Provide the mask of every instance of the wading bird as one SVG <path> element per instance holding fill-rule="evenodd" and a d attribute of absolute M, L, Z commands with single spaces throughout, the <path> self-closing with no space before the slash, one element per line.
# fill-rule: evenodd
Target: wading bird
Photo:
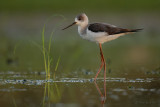
<path fill-rule="evenodd" d="M 106 64 L 102 50 L 102 48 L 101 43 L 102 45 L 105 41 L 106 42 L 116 39 L 121 36 L 124 35 L 128 34 L 142 30 L 143 29 L 130 29 L 120 28 L 110 24 L 104 23 L 95 23 L 89 24 L 89 21 L 87 16 L 85 16 L 87 15 L 83 13 L 75 17 L 75 21 L 72 24 L 68 26 L 61 30 L 64 30 L 70 27 L 75 24 L 78 25 L 78 32 L 80 36 L 84 39 L 94 42 L 98 43 L 99 44 L 101 59 L 101 65 L 94 79 L 96 81 L 98 75 L 103 67 L 104 67 L 104 82 L 106 79 Z M 105 81 L 104 83 L 104 91 L 105 89 Z"/>

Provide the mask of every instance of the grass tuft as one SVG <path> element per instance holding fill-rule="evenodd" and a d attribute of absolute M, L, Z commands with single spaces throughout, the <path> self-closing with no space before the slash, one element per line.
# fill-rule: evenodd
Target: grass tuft
<path fill-rule="evenodd" d="M 48 49 L 45 48 L 45 33 L 44 35 L 45 31 L 45 23 L 42 31 L 42 51 L 44 59 L 44 63 L 46 75 L 46 78 L 50 79 L 50 70 L 52 59 L 50 55 L 51 46 L 52 42 L 53 32 L 51 34 L 48 46 Z"/>

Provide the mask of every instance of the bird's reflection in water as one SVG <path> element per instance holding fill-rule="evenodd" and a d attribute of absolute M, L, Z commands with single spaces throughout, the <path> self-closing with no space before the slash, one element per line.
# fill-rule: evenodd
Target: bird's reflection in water
<path fill-rule="evenodd" d="M 99 93 L 102 106 L 103 107 L 104 107 L 104 106 L 106 99 L 106 91 L 105 84 L 106 86 L 106 81 L 104 79 L 104 93 L 101 91 L 96 81 L 94 81 L 94 83 L 98 92 Z"/>

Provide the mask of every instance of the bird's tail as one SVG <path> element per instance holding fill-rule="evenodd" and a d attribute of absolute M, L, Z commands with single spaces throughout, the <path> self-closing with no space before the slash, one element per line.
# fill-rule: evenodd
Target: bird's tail
<path fill-rule="evenodd" d="M 138 32 L 144 29 L 130 29 L 132 30 L 128 30 L 128 32 Z"/>
<path fill-rule="evenodd" d="M 119 33 L 123 33 L 128 34 L 141 31 L 142 30 L 144 29 L 121 29 L 120 32 L 116 33 L 118 34 Z"/>

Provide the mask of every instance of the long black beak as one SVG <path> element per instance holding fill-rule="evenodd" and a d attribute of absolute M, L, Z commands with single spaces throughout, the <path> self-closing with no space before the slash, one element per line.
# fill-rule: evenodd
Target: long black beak
<path fill-rule="evenodd" d="M 64 30 L 76 24 L 78 22 L 73 22 L 72 24 L 62 29 L 63 30 Z"/>

